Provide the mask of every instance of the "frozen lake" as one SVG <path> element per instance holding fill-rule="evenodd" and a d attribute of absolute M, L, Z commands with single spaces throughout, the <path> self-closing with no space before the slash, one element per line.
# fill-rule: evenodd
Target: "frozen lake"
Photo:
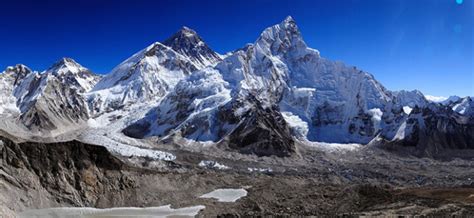
<path fill-rule="evenodd" d="M 202 198 L 214 198 L 218 200 L 220 202 L 234 202 L 243 197 L 247 196 L 247 191 L 244 189 L 218 189 L 208 193 L 201 196 L 199 197 Z"/>
<path fill-rule="evenodd" d="M 174 209 L 169 205 L 164 206 L 157 207 L 137 208 L 133 207 L 113 208 L 102 209 L 92 208 L 67 207 L 59 208 L 50 208 L 26 211 L 19 214 L 19 217 L 39 217 L 43 218 L 48 217 L 138 217 L 136 216 L 145 217 L 193 217 L 197 215 L 200 211 L 206 207 L 201 205 L 196 206 L 181 208 Z"/>

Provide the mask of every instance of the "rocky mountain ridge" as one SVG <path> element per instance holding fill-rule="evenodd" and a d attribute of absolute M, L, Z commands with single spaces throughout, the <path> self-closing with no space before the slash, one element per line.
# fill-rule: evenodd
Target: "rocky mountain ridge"
<path fill-rule="evenodd" d="M 155 138 L 163 142 L 181 138 L 196 143 L 209 143 L 231 148 L 244 153 L 267 155 L 287 156 L 295 152 L 296 142 L 315 141 L 334 143 L 351 143 L 368 144 L 378 140 L 407 145 L 422 132 L 441 132 L 449 134 L 450 140 L 442 139 L 441 148 L 472 148 L 470 141 L 474 133 L 467 120 L 472 120 L 472 98 L 460 99 L 448 105 L 430 103 L 420 91 L 389 91 L 370 74 L 356 68 L 322 58 L 318 51 L 307 46 L 293 17 L 288 17 L 280 23 L 265 29 L 256 41 L 223 56 L 213 51 L 194 30 L 184 27 L 163 42 L 156 42 L 127 59 L 101 78 L 69 58 L 63 58 L 43 73 L 33 72 L 23 65 L 9 68 L 0 76 L 2 94 L 0 98 L 1 115 L 27 130 L 41 135 L 60 130 L 63 135 L 78 128 L 89 129 L 101 128 L 106 133 L 111 125 L 115 135 L 123 134 L 136 138 Z M 417 142 L 422 144 L 433 143 L 428 140 Z M 436 137 L 430 133 L 423 136 L 430 138 Z M 450 126 L 445 128 L 439 122 Z M 422 113 L 425 109 L 431 112 Z"/>

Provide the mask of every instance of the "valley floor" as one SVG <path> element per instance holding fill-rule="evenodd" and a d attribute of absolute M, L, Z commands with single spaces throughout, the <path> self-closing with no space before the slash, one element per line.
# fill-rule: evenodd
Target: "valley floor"
<path fill-rule="evenodd" d="M 205 206 L 198 214 L 204 216 L 229 215 L 400 215 L 459 215 L 474 216 L 474 161 L 470 159 L 435 160 L 391 153 L 377 148 L 362 148 L 354 150 L 328 150 L 300 145 L 297 154 L 288 158 L 258 157 L 227 151 L 223 148 L 209 148 L 201 152 L 186 151 L 186 149 L 162 146 L 177 157 L 172 161 L 156 161 L 148 158 L 116 157 L 102 147 L 82 143 L 77 141 L 57 143 L 14 143 L 5 138 L 1 138 L 0 149 L 0 213 L 7 217 L 37 208 L 65 207 L 93 207 L 100 208 L 123 207 L 156 207 L 169 205 L 174 208 Z M 216 199 L 199 197 L 217 189 L 244 189 L 248 193 L 234 202 L 220 202 Z"/>

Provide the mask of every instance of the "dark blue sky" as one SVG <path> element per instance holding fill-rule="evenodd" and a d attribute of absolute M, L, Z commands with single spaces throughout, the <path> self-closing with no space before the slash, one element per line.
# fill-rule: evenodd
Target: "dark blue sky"
<path fill-rule="evenodd" d="M 369 72 L 391 90 L 416 89 L 432 95 L 474 95 L 474 7 L 473 0 L 335 0 L 325 1 L 309 0 L 305 1 L 289 0 L 241 0 L 237 1 L 211 0 L 206 1 L 178 0 L 141 0 L 39 1 L 11 0 L 0 3 L 0 68 L 19 63 L 23 63 L 41 72 L 62 56 L 71 57 L 83 65 L 98 73 L 106 73 L 123 60 L 155 41 L 162 41 L 185 25 L 196 30 L 212 48 L 221 53 L 241 47 L 246 43 L 255 41 L 263 29 L 279 22 L 289 14 L 295 19 L 308 45 L 319 50 L 322 56 L 334 60 L 339 60 Z"/>

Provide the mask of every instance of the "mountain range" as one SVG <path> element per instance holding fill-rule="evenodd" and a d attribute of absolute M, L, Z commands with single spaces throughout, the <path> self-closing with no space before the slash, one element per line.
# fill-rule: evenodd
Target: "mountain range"
<path fill-rule="evenodd" d="M 224 55 L 214 52 L 194 30 L 184 27 L 163 42 L 155 42 L 122 62 L 106 75 L 95 74 L 70 58 L 63 58 L 43 72 L 36 72 L 21 64 L 9 67 L 0 76 L 0 129 L 18 138 L 33 141 L 61 141 L 74 139 L 104 146 L 112 151 L 120 154 L 171 158 L 169 155 L 145 151 L 149 141 L 187 146 L 211 145 L 244 153 L 262 156 L 290 156 L 297 152 L 299 144 L 326 143 L 353 143 L 387 148 L 404 147 L 414 148 L 419 155 L 437 155 L 448 149 L 474 149 L 474 106 L 472 97 L 454 97 L 439 103 L 428 100 L 420 91 L 389 91 L 370 74 L 358 68 L 324 58 L 319 51 L 307 46 L 293 17 L 288 17 L 280 23 L 265 29 L 255 41 Z"/>

